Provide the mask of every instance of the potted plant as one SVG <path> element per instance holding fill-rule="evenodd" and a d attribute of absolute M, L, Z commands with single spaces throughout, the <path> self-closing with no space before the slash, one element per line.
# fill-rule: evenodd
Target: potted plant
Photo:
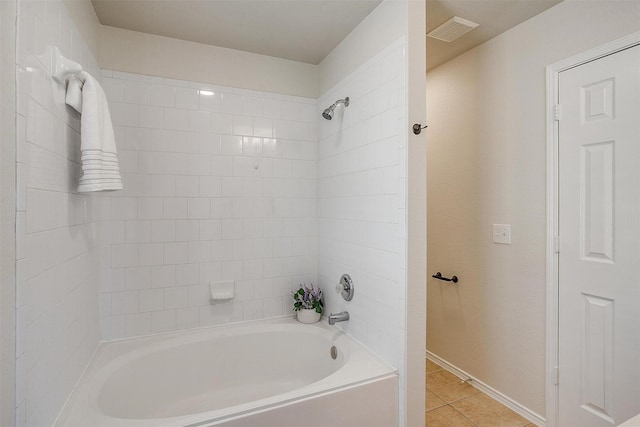
<path fill-rule="evenodd" d="M 312 284 L 310 288 L 304 284 L 296 291 L 291 293 L 294 301 L 294 305 L 293 309 L 297 312 L 297 318 L 299 322 L 308 324 L 318 322 L 323 312 L 323 297 L 322 292 L 319 288 L 315 289 Z"/>

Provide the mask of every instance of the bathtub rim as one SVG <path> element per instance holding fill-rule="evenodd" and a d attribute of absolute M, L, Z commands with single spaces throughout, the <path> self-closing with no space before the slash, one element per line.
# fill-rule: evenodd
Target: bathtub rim
<path fill-rule="evenodd" d="M 73 418 L 75 408 L 79 403 L 84 414 L 89 409 L 99 417 L 95 421 L 109 422 L 109 426 L 155 427 L 174 426 L 196 427 L 210 423 L 216 425 L 221 422 L 228 421 L 255 413 L 289 405 L 299 400 L 309 399 L 392 377 L 398 377 L 398 370 L 391 366 L 378 355 L 340 328 L 328 325 L 325 320 L 311 325 L 300 324 L 291 314 L 267 319 L 262 319 L 159 333 L 149 335 L 122 338 L 106 341 L 101 341 L 65 403 L 53 425 L 55 427 L 64 427 Z M 234 335 L 234 331 L 255 327 L 262 328 L 281 325 L 297 328 L 319 335 L 332 334 L 338 340 L 346 341 L 345 360 L 342 366 L 330 375 L 303 387 L 262 399 L 233 406 L 228 408 L 166 418 L 129 419 L 117 418 L 106 415 L 90 398 L 89 394 L 96 384 L 87 383 L 90 375 L 107 365 L 115 359 L 113 353 L 129 353 L 139 346 L 146 346 L 164 342 L 185 340 L 191 342 L 185 335 L 206 335 L 220 332 L 222 336 Z M 377 369 L 376 374 L 364 376 L 356 380 L 340 381 L 332 386 L 326 386 L 326 383 L 337 379 L 338 374 L 347 366 L 355 347 L 358 357 L 363 356 L 368 365 Z M 174 346 L 164 345 L 168 349 Z"/>
<path fill-rule="evenodd" d="M 131 341 L 134 346 L 141 345 L 139 349 L 132 351 L 127 351 L 123 349 L 116 349 L 118 354 L 105 360 L 98 360 L 97 366 L 93 366 L 93 380 L 86 388 L 89 406 L 96 411 L 101 412 L 110 418 L 121 419 L 129 419 L 107 414 L 100 404 L 101 394 L 104 386 L 109 379 L 122 368 L 154 354 L 183 346 L 200 343 L 207 341 L 244 336 L 258 335 L 266 333 L 284 333 L 300 331 L 306 327 L 301 327 L 296 323 L 285 323 L 277 322 L 269 325 L 262 323 L 258 326 L 267 331 L 256 331 L 253 324 L 241 325 L 237 328 L 224 328 L 214 331 L 210 329 L 201 331 L 200 329 L 184 334 L 177 333 L 163 334 L 161 339 L 151 340 L 147 343 L 141 344 L 135 339 Z M 328 344 L 335 343 L 341 356 L 340 365 L 330 374 L 302 387 L 306 387 L 319 382 L 336 374 L 351 358 L 351 347 L 338 342 L 345 332 L 337 332 L 330 338 L 325 329 L 315 328 L 309 328 L 303 333 L 317 336 L 321 339 L 326 340 Z M 269 399 L 295 391 L 295 389 L 253 401 L 258 402 Z M 168 416 L 162 419 L 175 419 L 194 415 L 194 414 Z M 229 407 L 229 409 L 247 405 L 239 404 Z M 136 420 L 145 418 L 131 418 Z M 215 332 L 223 332 L 214 335 Z"/>
<path fill-rule="evenodd" d="M 238 420 L 255 413 L 265 412 L 271 410 L 284 407 L 299 401 L 304 401 L 342 391 L 362 386 L 392 379 L 398 382 L 398 371 L 381 375 L 364 380 L 340 386 L 330 389 L 321 390 L 314 393 L 295 398 L 280 401 L 258 408 L 254 408 L 246 411 L 236 412 L 227 416 L 221 417 L 214 420 L 203 420 L 181 426 L 184 427 L 195 427 L 216 426 L 223 422 Z"/>

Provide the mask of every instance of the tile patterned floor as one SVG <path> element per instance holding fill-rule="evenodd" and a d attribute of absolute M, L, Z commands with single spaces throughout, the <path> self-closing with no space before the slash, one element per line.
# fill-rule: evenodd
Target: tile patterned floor
<path fill-rule="evenodd" d="M 426 369 L 426 427 L 534 427 L 536 426 L 516 413 L 460 379 L 432 361 L 427 360 Z"/>

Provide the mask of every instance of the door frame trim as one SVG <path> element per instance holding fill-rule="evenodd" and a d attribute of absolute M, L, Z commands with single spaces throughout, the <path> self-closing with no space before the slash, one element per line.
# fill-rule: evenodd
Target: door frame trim
<path fill-rule="evenodd" d="M 640 44 L 640 32 L 636 32 L 552 64 L 546 67 L 546 120 L 547 184 L 547 218 L 546 291 L 546 427 L 558 427 L 558 386 L 556 382 L 556 367 L 558 366 L 559 330 L 558 316 L 559 312 L 559 299 L 558 292 L 559 288 L 558 267 L 559 257 L 555 250 L 558 227 L 559 190 L 558 185 L 559 164 L 558 157 L 558 123 L 555 119 L 555 107 L 559 99 L 558 79 L 561 72 L 615 53 Z"/>

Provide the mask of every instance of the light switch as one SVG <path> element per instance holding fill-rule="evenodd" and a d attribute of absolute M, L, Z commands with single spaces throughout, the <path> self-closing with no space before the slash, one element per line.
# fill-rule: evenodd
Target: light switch
<path fill-rule="evenodd" d="M 509 224 L 493 224 L 493 242 L 500 244 L 511 244 L 511 233 Z"/>

